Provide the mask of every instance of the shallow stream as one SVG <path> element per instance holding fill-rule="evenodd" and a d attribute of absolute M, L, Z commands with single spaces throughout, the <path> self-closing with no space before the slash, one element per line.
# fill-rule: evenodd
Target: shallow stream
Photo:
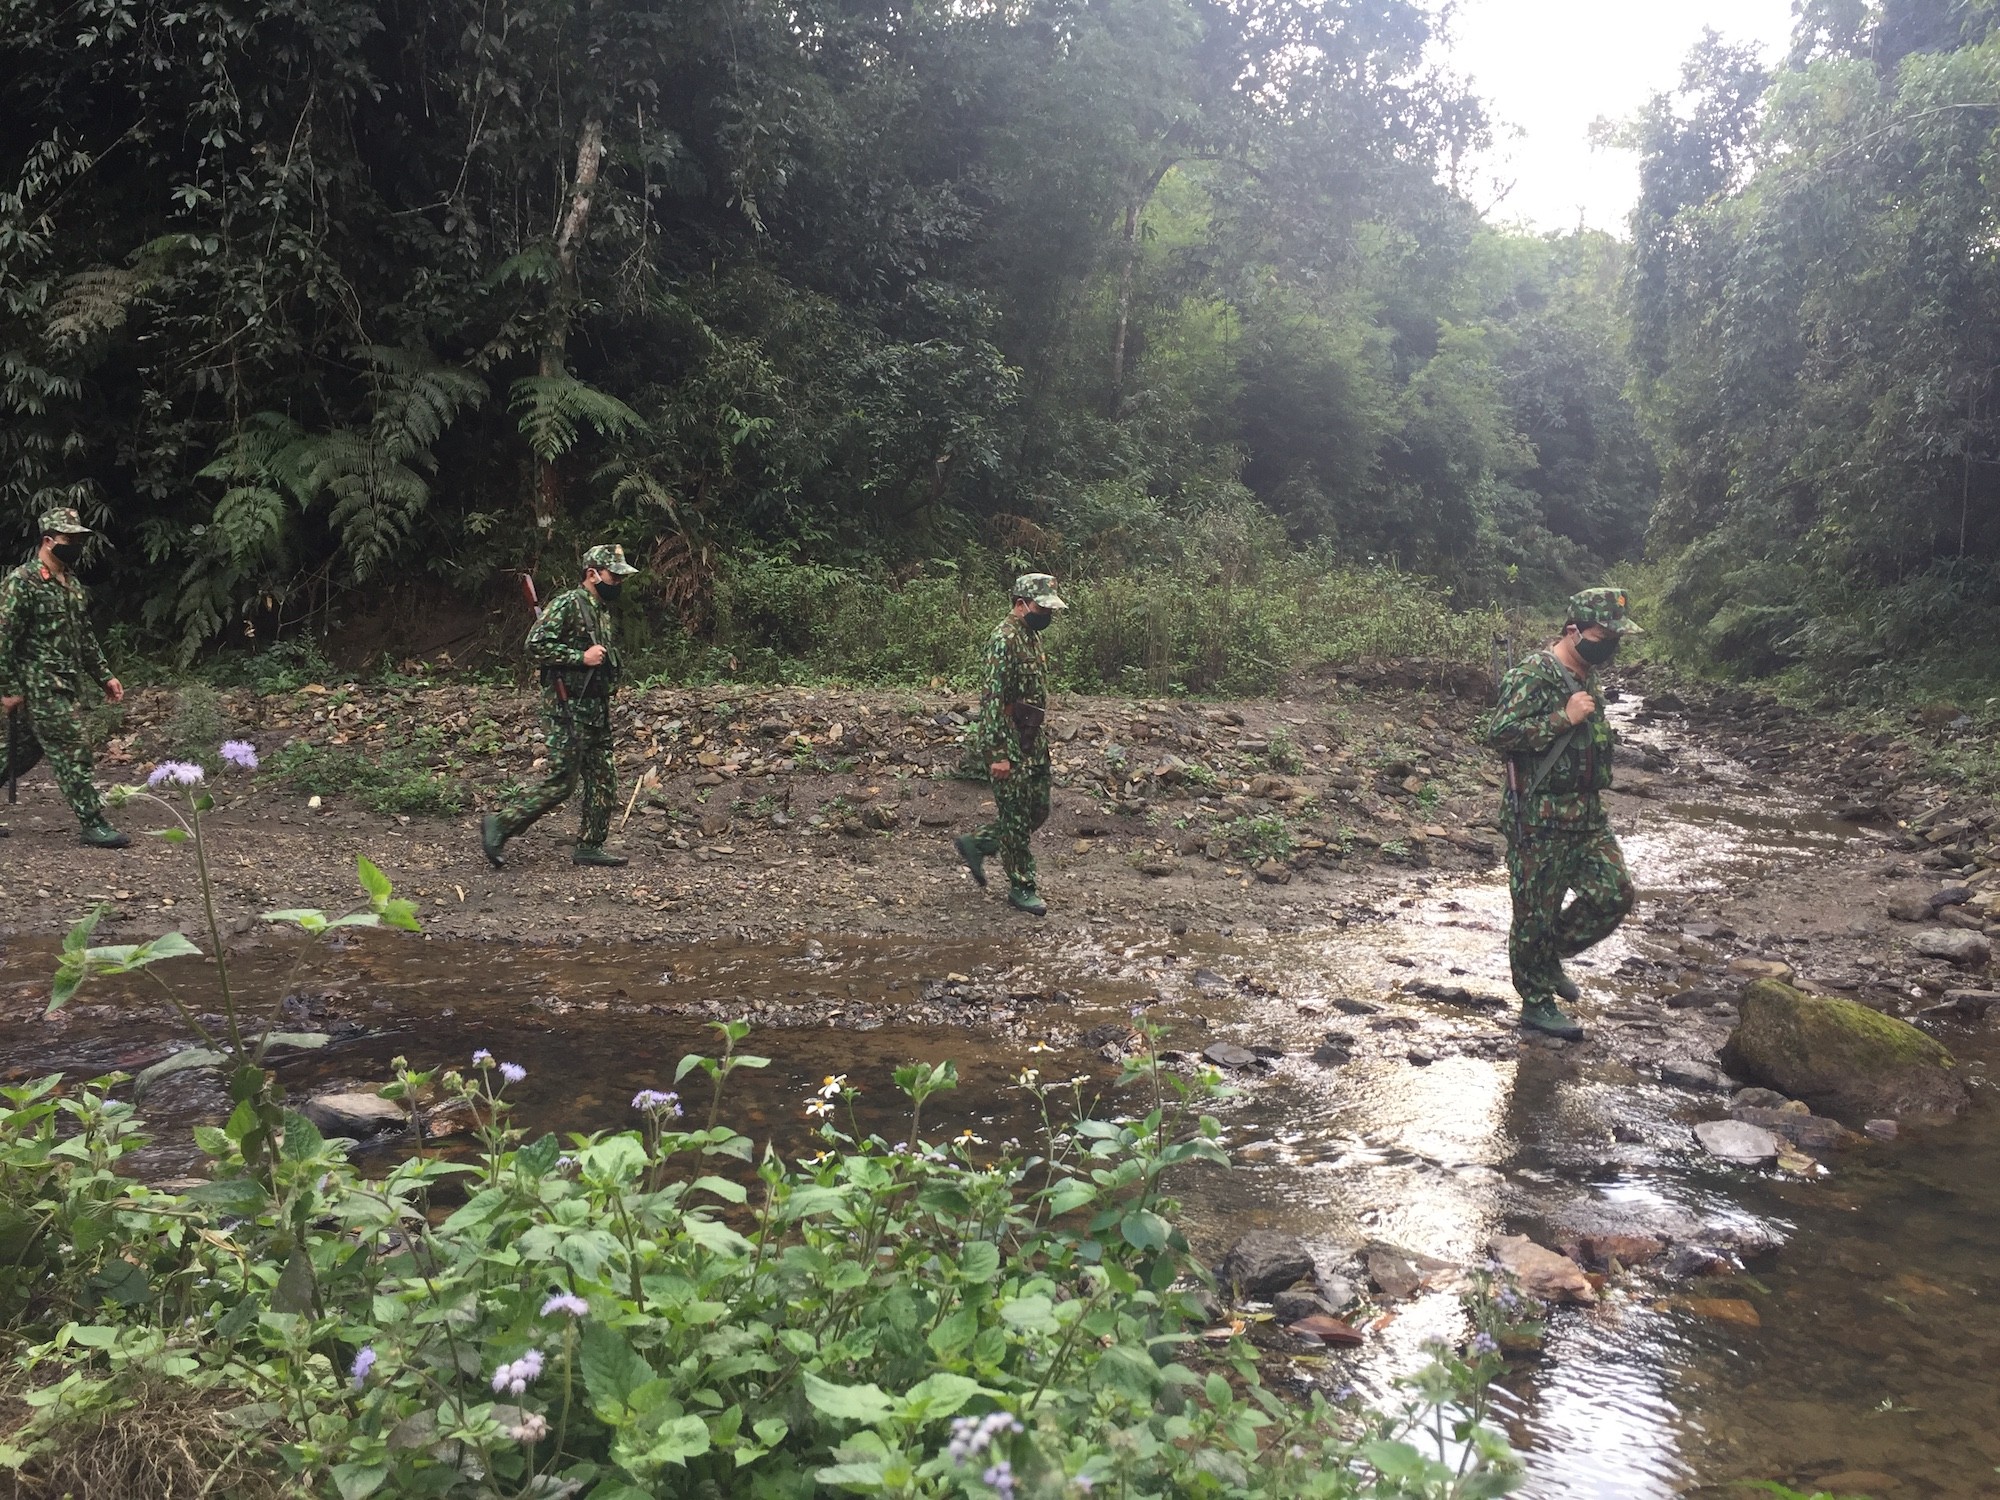
<path fill-rule="evenodd" d="M 667 1083 L 681 1054 L 715 1049 L 705 1021 L 748 1014 L 769 1071 L 739 1075 L 724 1115 L 744 1131 L 805 1150 L 803 1103 L 826 1073 L 843 1073 L 866 1090 L 863 1127 L 897 1131 L 889 1071 L 910 1058 L 956 1059 L 965 1082 L 937 1124 L 1000 1142 L 1030 1126 L 1014 1076 L 1023 1066 L 1108 1087 L 1117 1070 L 1100 1049 L 1126 1033 L 1135 1004 L 1170 1028 L 1165 1045 L 1194 1054 L 1219 1039 L 1281 1051 L 1223 1111 L 1236 1168 L 1181 1181 L 1189 1234 L 1211 1258 L 1248 1226 L 1278 1227 L 1338 1253 L 1373 1239 L 1471 1265 L 1492 1233 L 1614 1228 L 1781 1244 L 1739 1275 L 1691 1288 L 1637 1276 L 1613 1285 L 1597 1308 L 1558 1313 L 1544 1355 L 1509 1377 L 1504 1413 L 1533 1470 L 1529 1495 L 1566 1500 L 1736 1494 L 1735 1481 L 1770 1478 L 1890 1499 L 2000 1494 L 2000 1275 L 2000 1111 L 1982 1106 L 1956 1126 L 1842 1154 L 1817 1183 L 1722 1166 L 1700 1154 L 1687 1127 L 1724 1101 L 1671 1088 L 1609 1060 L 1578 1065 L 1557 1050 L 1517 1045 L 1508 1010 L 1417 995 L 1418 982 L 1504 996 L 1506 891 L 1498 870 L 1483 880 L 1385 883 L 1377 916 L 1300 934 L 1182 938 L 1056 921 L 1003 944 L 863 939 L 828 933 L 783 947 L 454 944 L 371 934 L 335 952 L 270 943 L 247 949 L 236 972 L 253 996 L 295 995 L 288 1023 L 334 1029 L 336 1044 L 285 1066 L 291 1088 L 381 1081 L 398 1053 L 420 1066 L 463 1061 L 478 1046 L 529 1069 L 517 1093 L 527 1124 L 581 1130 L 627 1124 L 632 1093 Z M 1642 892 L 1684 894 L 1784 863 L 1842 852 L 1871 836 L 1735 783 L 1723 768 L 1694 800 L 1633 802 L 1618 814 Z M 139 1068 L 171 1049 L 171 1017 L 143 989 L 90 991 L 57 1022 L 42 1021 L 50 947 L 22 944 L 0 955 L 0 1055 L 10 1076 Z M 1687 935 L 1637 923 L 1578 966 L 1598 1012 L 1617 1011 L 1668 989 Z M 1360 1352 L 1326 1364 L 1320 1378 L 1376 1390 L 1417 1361 L 1425 1338 L 1460 1334 L 1454 1297 L 1439 1291 L 1396 1306 Z M 192 1164 L 183 1127 L 214 1102 L 197 1080 L 159 1090 L 153 1170 L 168 1177 Z M 1687 1306 L 1689 1296 L 1749 1302 L 1762 1326 L 1716 1321 Z M 2000 1064 L 2000 1037 L 1960 1030 L 1945 1038 L 1964 1060 Z M 1345 1034 L 1349 1061 L 1313 1060 L 1329 1030 Z M 1655 1008 L 1645 1026 L 1672 1028 L 1681 1013 Z"/>

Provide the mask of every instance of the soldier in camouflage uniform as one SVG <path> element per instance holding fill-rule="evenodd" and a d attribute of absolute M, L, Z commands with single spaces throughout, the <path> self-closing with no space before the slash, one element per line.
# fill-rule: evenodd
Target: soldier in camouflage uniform
<path fill-rule="evenodd" d="M 125 848 L 131 840 L 105 821 L 83 723 L 87 687 L 114 703 L 123 701 L 124 687 L 112 673 L 88 621 L 86 592 L 72 571 L 89 531 L 73 509 L 53 509 L 40 516 L 41 542 L 35 556 L 0 579 L 0 706 L 8 717 L 0 727 L 12 749 L 11 764 L 0 767 L 7 777 L 26 773 L 46 755 L 61 791 L 79 820 L 83 844 L 105 848 Z"/>
<path fill-rule="evenodd" d="M 610 706 L 621 668 L 608 606 L 614 602 L 626 577 L 638 571 L 626 562 L 620 546 L 598 545 L 585 552 L 582 584 L 557 596 L 544 608 L 526 638 L 529 655 L 541 673 L 543 724 L 549 761 L 546 778 L 482 820 L 481 840 L 484 857 L 498 869 L 505 842 L 566 800 L 582 783 L 581 837 L 573 852 L 574 864 L 617 868 L 628 860 L 604 849 L 616 793 Z"/>
<path fill-rule="evenodd" d="M 1601 792 L 1611 785 L 1614 738 L 1593 671 L 1612 660 L 1622 637 L 1641 633 L 1627 616 L 1623 590 L 1596 587 L 1571 598 L 1563 633 L 1547 648 L 1517 663 L 1501 681 L 1498 706 L 1487 722 L 1484 743 L 1507 758 L 1508 776 L 1503 812 L 1513 911 L 1509 951 L 1513 982 L 1523 1001 L 1521 1025 L 1569 1040 L 1582 1037 L 1582 1026 L 1558 1007 L 1557 998 L 1575 1001 L 1581 994 L 1561 963 L 1605 939 L 1631 910 L 1636 894 L 1602 805 Z"/>
<path fill-rule="evenodd" d="M 1052 780 L 1048 736 L 1043 730 L 1047 707 L 1047 660 L 1038 635 L 1065 606 L 1050 575 L 1026 574 L 1014 580 L 1012 613 L 993 631 L 987 650 L 984 688 L 968 745 L 990 774 L 996 806 L 995 821 L 954 843 L 979 887 L 987 884 L 983 860 L 998 853 L 1009 879 L 1009 902 L 1018 909 L 1036 916 L 1046 915 L 1046 906 L 1038 892 L 1031 837 L 1050 813 Z"/>

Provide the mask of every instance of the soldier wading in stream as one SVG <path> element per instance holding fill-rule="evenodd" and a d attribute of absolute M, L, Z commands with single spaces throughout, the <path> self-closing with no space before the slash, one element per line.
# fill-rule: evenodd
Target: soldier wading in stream
<path fill-rule="evenodd" d="M 1039 917 L 1047 913 L 1038 889 L 1030 837 L 1048 818 L 1051 805 L 1051 759 L 1045 727 L 1048 667 L 1039 634 L 1065 606 L 1050 575 L 1033 573 L 1015 579 L 1011 613 L 994 631 L 988 644 L 982 699 L 969 746 L 990 774 L 997 814 L 992 824 L 955 840 L 955 846 L 979 887 L 987 885 L 984 860 L 998 853 L 1009 880 L 1009 902 L 1019 910 Z"/>
<path fill-rule="evenodd" d="M 1508 947 L 1513 983 L 1523 1002 L 1521 1026 L 1573 1041 L 1583 1036 L 1583 1027 L 1556 1004 L 1581 995 L 1561 963 L 1607 938 L 1632 908 L 1636 894 L 1603 807 L 1600 793 L 1611 785 L 1614 738 L 1593 673 L 1614 658 L 1622 637 L 1641 633 L 1628 618 L 1625 591 L 1608 587 L 1587 590 L 1571 598 L 1563 631 L 1551 645 L 1513 666 L 1501 680 L 1498 705 L 1486 724 L 1485 743 L 1508 763 L 1503 815 L 1513 914 Z"/>
<path fill-rule="evenodd" d="M 0 729 L 7 749 L 0 753 L 0 781 L 10 785 L 46 757 L 63 795 L 79 821 L 83 844 L 104 848 L 125 848 L 131 839 L 105 821 L 83 725 L 87 687 L 112 703 L 122 702 L 125 690 L 111 671 L 88 621 L 85 590 L 72 571 L 91 530 L 82 524 L 75 509 L 58 508 L 39 517 L 41 540 L 35 556 L 0 579 Z"/>
<path fill-rule="evenodd" d="M 615 771 L 609 707 L 621 672 L 609 606 L 615 602 L 626 577 L 638 571 L 625 561 L 622 547 L 601 544 L 584 552 L 582 584 L 551 599 L 527 635 L 527 648 L 542 680 L 542 716 L 549 763 L 544 781 L 510 799 L 500 811 L 482 818 L 481 841 L 484 857 L 498 869 L 505 842 L 565 801 L 582 783 L 581 836 L 572 854 L 575 865 L 622 867 L 628 860 L 604 849 L 615 798 Z"/>

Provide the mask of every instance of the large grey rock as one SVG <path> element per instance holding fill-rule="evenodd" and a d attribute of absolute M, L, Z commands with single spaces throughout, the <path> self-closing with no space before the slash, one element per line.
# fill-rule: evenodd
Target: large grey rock
<path fill-rule="evenodd" d="M 1304 1243 L 1295 1236 L 1274 1231 L 1256 1231 L 1239 1238 L 1215 1267 L 1216 1280 L 1238 1298 L 1270 1298 L 1313 1272 L 1313 1258 Z"/>
<path fill-rule="evenodd" d="M 1712 1155 L 1740 1165 L 1756 1165 L 1776 1158 L 1781 1140 L 1771 1131 L 1760 1126 L 1737 1120 L 1722 1120 L 1702 1123 L 1694 1127 L 1694 1132 L 1702 1147 Z"/>
<path fill-rule="evenodd" d="M 1951 1117 L 1966 1109 L 1970 1096 L 1950 1053 L 1939 1043 L 1907 1023 L 1847 1000 L 1809 995 L 1782 983 L 1761 981 L 1745 989 L 1740 1019 L 1722 1056 L 1731 1074 L 1775 1089 L 1845 1123 L 1900 1116 Z"/>
<path fill-rule="evenodd" d="M 1975 968 L 1987 965 L 1993 955 L 1990 941 L 1982 933 L 1956 928 L 1940 928 L 1916 931 L 1911 940 L 1912 949 L 1923 956 L 1945 960 L 1961 967 Z"/>
<path fill-rule="evenodd" d="M 356 1091 L 322 1095 L 307 1101 L 299 1111 L 325 1135 L 359 1138 L 405 1129 L 407 1114 L 398 1102 L 382 1098 L 378 1095 Z"/>

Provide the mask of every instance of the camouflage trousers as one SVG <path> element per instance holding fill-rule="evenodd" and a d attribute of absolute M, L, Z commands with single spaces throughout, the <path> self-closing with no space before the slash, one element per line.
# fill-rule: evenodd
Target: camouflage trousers
<path fill-rule="evenodd" d="M 543 721 L 548 763 L 545 779 L 504 803 L 499 812 L 503 834 L 510 839 L 565 802 L 581 785 L 581 844 L 601 847 L 609 832 L 616 778 L 608 697 L 574 697 L 565 705 L 551 692 L 544 693 Z"/>
<path fill-rule="evenodd" d="M 12 736 L 14 751 L 7 775 L 24 775 L 46 758 L 63 796 L 81 823 L 88 825 L 102 818 L 102 801 L 93 779 L 93 760 L 83 727 L 84 708 L 71 696 L 52 694 L 34 696 L 17 711 Z M 7 732 L 6 718 L 0 715 L 0 735 Z M 4 742 L 0 742 L 0 761 L 6 758 Z"/>
<path fill-rule="evenodd" d="M 1045 823 L 1050 813 L 1052 779 L 1050 763 L 1045 759 L 1016 766 L 1007 780 L 992 783 L 996 807 L 995 821 L 973 833 L 974 840 L 982 855 L 999 855 L 1013 889 L 1031 892 L 1037 889 L 1036 867 L 1031 845 L 1031 835 Z"/>
<path fill-rule="evenodd" d="M 1509 939 L 1509 955 L 1513 984 L 1525 1002 L 1554 1000 L 1562 961 L 1583 952 L 1608 937 L 1631 910 L 1637 897 L 1615 837 L 1608 826 L 1575 828 L 1532 826 L 1509 830 L 1507 855 L 1513 916 Z"/>

